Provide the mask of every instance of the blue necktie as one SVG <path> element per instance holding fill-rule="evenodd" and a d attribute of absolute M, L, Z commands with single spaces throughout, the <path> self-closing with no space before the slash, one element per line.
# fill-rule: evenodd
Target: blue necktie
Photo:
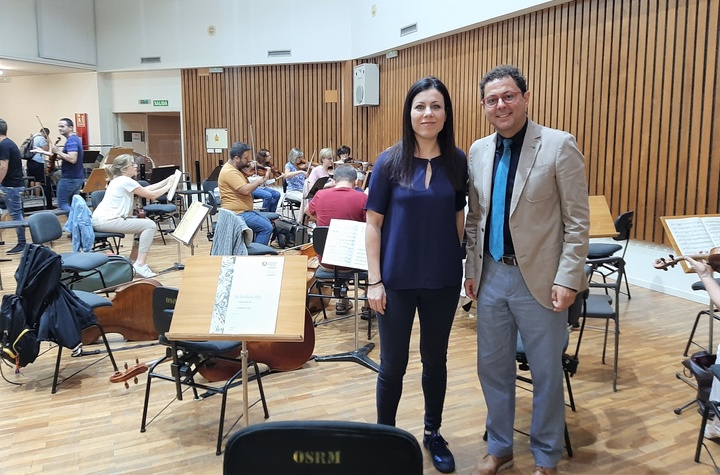
<path fill-rule="evenodd" d="M 506 194 L 508 176 L 511 154 L 511 139 L 503 139 L 503 152 L 495 173 L 492 196 L 489 247 L 489 251 L 492 257 L 497 261 L 504 255 L 504 225 Z"/>

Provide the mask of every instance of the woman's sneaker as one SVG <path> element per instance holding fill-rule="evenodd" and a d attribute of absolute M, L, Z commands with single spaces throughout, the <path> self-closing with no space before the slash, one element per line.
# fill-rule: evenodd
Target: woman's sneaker
<path fill-rule="evenodd" d="M 147 264 L 141 265 L 133 264 L 133 266 L 136 276 L 139 276 L 144 278 L 148 278 L 156 276 L 157 274 L 152 271 Z"/>

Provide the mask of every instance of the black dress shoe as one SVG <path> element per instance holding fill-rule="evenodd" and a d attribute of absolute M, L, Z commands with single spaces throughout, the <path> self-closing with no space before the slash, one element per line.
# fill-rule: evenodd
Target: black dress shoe
<path fill-rule="evenodd" d="M 430 452 L 433 464 L 436 470 L 442 473 L 450 473 L 455 471 L 455 463 L 453 455 L 448 448 L 448 444 L 440 434 L 435 430 L 428 435 L 424 435 L 423 440 L 424 447 Z"/>

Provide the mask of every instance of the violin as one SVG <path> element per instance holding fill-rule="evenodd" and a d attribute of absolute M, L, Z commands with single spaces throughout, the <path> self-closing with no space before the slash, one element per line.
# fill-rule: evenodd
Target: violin
<path fill-rule="evenodd" d="M 50 175 L 56 170 L 57 154 L 52 154 L 48 159 L 48 163 L 46 169 L 46 175 Z M 58 145 L 62 139 L 62 137 L 57 137 L 59 138 L 55 141 L 54 146 Z"/>
<path fill-rule="evenodd" d="M 695 260 L 705 260 L 714 272 L 720 272 L 720 247 L 716 247 L 711 249 L 709 253 L 705 254 L 690 255 L 686 256 L 685 255 L 677 256 L 669 255 L 669 259 L 663 258 L 656 259 L 653 264 L 653 267 L 659 270 L 666 270 L 671 267 L 673 267 L 679 262 L 689 257 Z"/>

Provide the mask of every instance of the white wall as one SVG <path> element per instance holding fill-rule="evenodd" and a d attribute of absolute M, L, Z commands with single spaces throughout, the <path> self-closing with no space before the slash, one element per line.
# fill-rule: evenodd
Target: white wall
<path fill-rule="evenodd" d="M 335 61 L 348 59 L 350 55 L 349 0 L 271 0 L 267 1 L 203 0 L 96 0 L 98 63 L 98 71 L 111 71 L 182 68 Z M 292 56 L 288 58 L 268 59 L 267 51 L 290 48 Z M 140 57 L 161 57 L 161 64 L 141 65 Z M 215 28 L 214 37 L 207 34 L 210 26 Z"/>
<path fill-rule="evenodd" d="M 382 52 L 425 40 L 452 32 L 469 29 L 505 18 L 567 2 L 570 0 L 523 0 L 501 1 L 459 0 L 429 1 L 403 0 L 351 0 L 350 24 L 352 29 L 352 42 L 351 51 L 353 59 L 372 56 Z M 418 32 L 401 37 L 400 29 L 417 22 Z M 373 16 L 373 5 L 375 12 Z"/>
<path fill-rule="evenodd" d="M 29 76 L 12 78 L 12 82 L 0 83 L 0 116 L 8 122 L 8 136 L 19 145 L 30 133 L 37 132 L 40 128 L 36 115 L 50 131 L 50 136 L 53 140 L 58 137 L 57 126 L 59 118 L 68 117 L 74 120 L 74 113 L 87 113 L 88 138 L 91 145 L 101 143 L 98 82 L 96 73 L 88 72 L 87 73 Z"/>

